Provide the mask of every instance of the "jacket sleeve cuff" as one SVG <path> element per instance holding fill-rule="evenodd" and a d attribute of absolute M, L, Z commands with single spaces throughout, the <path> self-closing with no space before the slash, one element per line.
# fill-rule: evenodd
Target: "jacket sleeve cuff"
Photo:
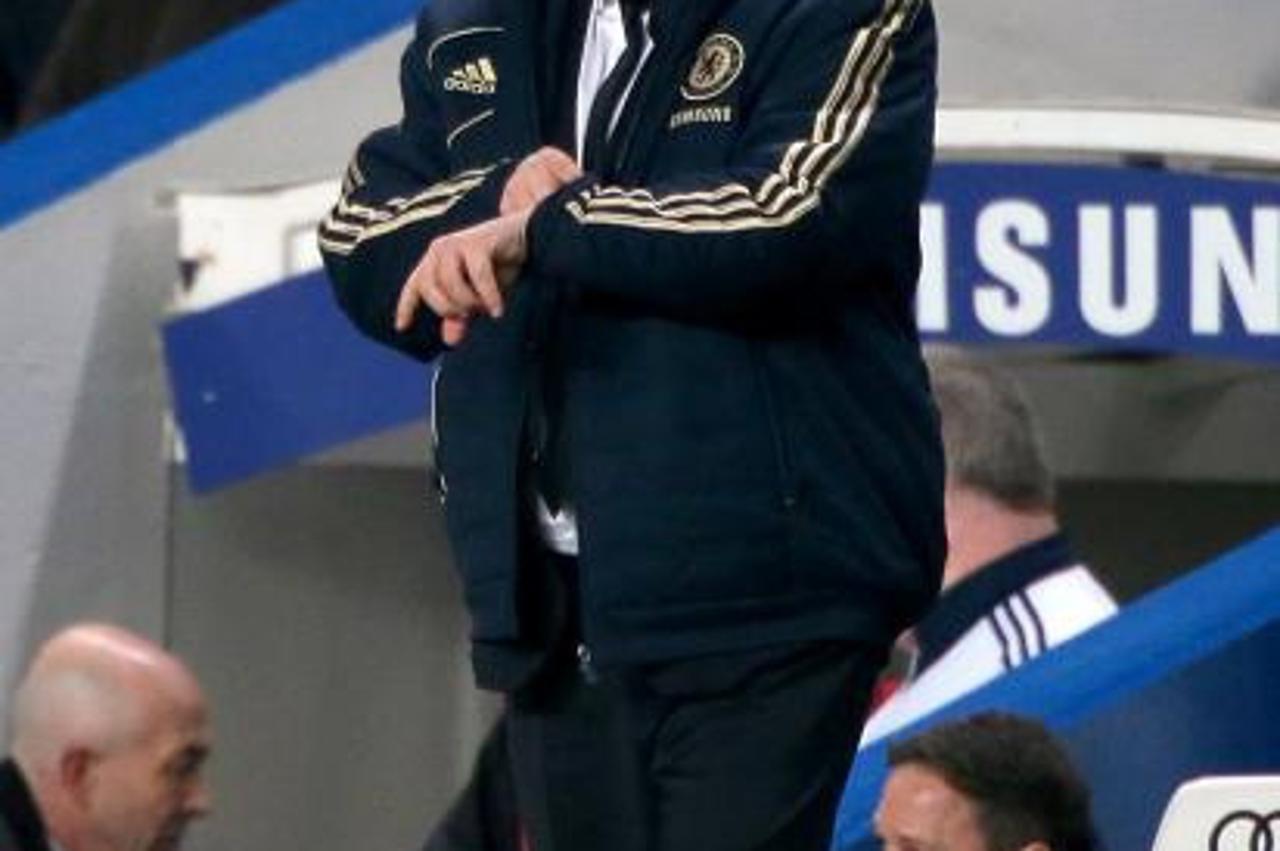
<path fill-rule="evenodd" d="M 585 175 L 546 198 L 535 210 L 526 228 L 528 258 L 525 265 L 539 276 L 576 291 L 580 283 L 577 279 L 580 274 L 582 255 L 587 247 L 580 238 L 580 228 L 566 209 L 567 203 L 587 187 L 598 181 L 593 175 Z"/>
<path fill-rule="evenodd" d="M 484 178 L 482 182 L 464 195 L 459 201 L 453 218 L 460 223 L 459 228 L 468 227 L 498 216 L 501 197 L 510 176 L 519 163 L 512 160 L 505 160 L 496 165 Z"/>

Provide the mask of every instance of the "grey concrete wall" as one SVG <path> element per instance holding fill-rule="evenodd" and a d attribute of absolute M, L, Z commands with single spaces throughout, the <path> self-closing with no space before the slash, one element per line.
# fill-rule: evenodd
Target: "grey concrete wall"
<path fill-rule="evenodd" d="M 223 849 L 416 849 L 464 776 L 471 747 L 492 715 L 492 704 L 475 693 L 463 640 L 466 626 L 444 542 L 441 513 L 427 496 L 423 470 L 345 466 L 285 470 L 210 497 L 191 497 L 181 489 L 175 504 L 172 610 L 174 647 L 191 661 L 216 699 L 216 756 L 210 767 L 217 814 L 193 834 L 192 851 Z"/>
<path fill-rule="evenodd" d="M 1099 481 L 1129 481 L 1230 482 L 1280 486 L 1280 454 L 1267 449 L 1280 425 L 1280 368 L 1270 365 L 1175 357 L 1132 358 L 1062 353 L 1054 355 L 1014 350 L 996 357 L 1023 381 L 1043 424 L 1055 468 L 1065 478 Z"/>
<path fill-rule="evenodd" d="M 56 625 L 76 616 L 108 617 L 162 637 L 167 630 L 164 606 L 169 503 L 162 426 L 167 397 L 159 355 L 157 329 L 177 277 L 174 219 L 165 199 L 175 187 L 255 185 L 340 174 L 358 138 L 371 126 L 398 115 L 393 70 L 407 34 L 402 32 L 337 64 L 326 73 L 289 85 L 0 233 L 0 375 L 4 415 L 0 419 L 0 562 L 2 570 L 0 682 L 12 682 L 16 658 Z"/>
<path fill-rule="evenodd" d="M 942 95 L 950 104 L 1103 104 L 1184 107 L 1214 111 L 1280 109 L 1280 51 L 1276 50 L 1280 21 L 1280 4 L 1270 0 L 1064 0 L 935 0 L 942 42 Z"/>

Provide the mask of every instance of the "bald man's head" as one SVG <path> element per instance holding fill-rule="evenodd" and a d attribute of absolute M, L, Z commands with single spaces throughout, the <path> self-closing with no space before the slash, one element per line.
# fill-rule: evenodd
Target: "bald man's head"
<path fill-rule="evenodd" d="M 201 687 L 184 664 L 158 645 L 118 627 L 102 624 L 81 624 L 60 632 L 40 647 L 20 685 L 14 701 L 11 752 L 27 778 L 52 836 L 68 851 L 167 851 L 177 846 L 187 822 L 205 812 L 209 802 L 199 772 L 209 748 L 207 712 Z"/>

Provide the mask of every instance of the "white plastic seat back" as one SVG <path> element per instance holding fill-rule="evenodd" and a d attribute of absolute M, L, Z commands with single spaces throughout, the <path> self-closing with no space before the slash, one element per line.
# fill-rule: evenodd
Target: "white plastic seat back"
<path fill-rule="evenodd" d="M 1177 789 L 1164 813 L 1152 851 L 1280 851 L 1280 775 L 1204 777 L 1188 781 Z"/>

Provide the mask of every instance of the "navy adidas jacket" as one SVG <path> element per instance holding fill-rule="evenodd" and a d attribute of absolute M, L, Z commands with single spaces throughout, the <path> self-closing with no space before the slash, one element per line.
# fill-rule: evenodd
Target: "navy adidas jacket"
<path fill-rule="evenodd" d="M 887 641 L 935 594 L 944 552 L 941 448 L 913 322 L 912 300 L 919 264 L 918 209 L 931 161 L 936 54 L 933 18 L 926 0 L 657 0 L 649 23 L 655 47 L 628 98 L 601 169 L 545 200 L 529 223 L 530 257 L 502 320 L 475 319 L 463 344 L 441 355 L 435 405 L 438 465 L 445 478 L 447 523 L 478 643 L 510 641 L 520 633 L 517 581 L 523 510 L 524 430 L 532 380 L 541 370 L 562 382 L 579 535 L 584 634 L 601 662 L 653 660 L 781 642 L 832 639 Z M 319 238 L 339 303 L 364 333 L 424 360 L 442 352 L 438 323 L 429 311 L 403 336 L 391 328 L 398 291 L 433 237 L 493 217 L 507 176 L 523 156 L 556 139 L 553 117 L 575 90 L 583 4 L 569 0 L 433 0 L 401 65 L 404 119 L 363 142 Z"/>

